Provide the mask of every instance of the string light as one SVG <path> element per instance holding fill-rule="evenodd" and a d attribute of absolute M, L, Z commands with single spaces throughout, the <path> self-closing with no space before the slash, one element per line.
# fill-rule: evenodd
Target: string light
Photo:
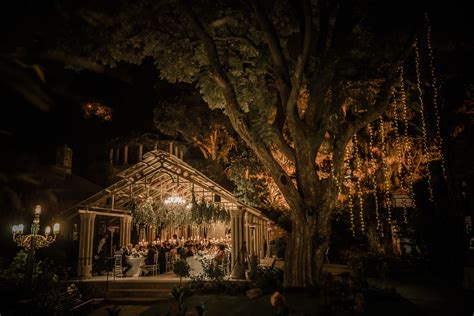
<path fill-rule="evenodd" d="M 362 193 L 360 176 L 358 176 L 356 182 L 356 193 L 358 197 L 360 213 L 359 215 L 361 228 L 362 233 L 365 233 L 364 206 L 363 208 L 363 193 Z M 357 171 L 358 170 L 360 173 L 362 169 L 360 156 L 359 154 L 357 138 L 357 134 L 356 133 L 353 137 L 353 153 Z"/>
<path fill-rule="evenodd" d="M 441 136 L 440 122 L 440 118 L 438 104 L 438 85 L 437 78 L 435 74 L 434 58 L 433 54 L 433 50 L 431 40 L 431 29 L 429 17 L 427 13 L 425 13 L 425 17 L 427 30 L 427 35 L 426 33 L 427 40 L 428 52 L 430 72 L 432 81 L 433 91 L 433 102 L 435 119 L 436 129 L 436 136 L 437 140 L 436 145 L 439 156 L 441 159 L 441 163 L 442 173 L 445 180 L 447 180 L 447 176 L 444 157 L 442 150 L 443 144 L 443 140 Z"/>
<path fill-rule="evenodd" d="M 398 114 L 399 109 L 398 106 L 399 104 L 395 94 L 395 89 L 392 90 L 392 95 L 394 119 L 394 123 L 395 145 L 397 154 L 398 162 L 398 166 L 397 171 L 400 182 L 400 190 L 405 193 L 405 187 L 402 164 L 403 163 L 402 152 L 402 148 L 403 144 L 399 133 Z M 403 213 L 404 223 L 408 225 L 408 221 L 406 203 L 404 202 L 402 206 L 403 208 Z"/>
<path fill-rule="evenodd" d="M 432 203 L 434 201 L 434 197 L 432 185 L 432 178 L 430 168 L 430 154 L 428 150 L 428 147 L 426 121 L 424 111 L 424 105 L 421 84 L 420 61 L 420 57 L 417 39 L 415 39 L 414 48 L 415 46 L 415 64 L 416 76 L 418 95 L 420 106 L 420 110 L 422 126 L 423 149 L 424 151 L 424 161 L 426 165 L 426 169 L 428 184 L 429 195 L 429 199 Z"/>
<path fill-rule="evenodd" d="M 333 161 L 331 158 L 330 165 L 332 178 L 336 186 L 338 194 L 337 195 L 336 203 L 340 203 L 339 198 L 342 194 L 342 189 L 338 178 L 336 177 L 335 170 L 333 162 Z"/>
<path fill-rule="evenodd" d="M 352 196 L 353 192 L 353 187 L 352 182 L 349 186 L 348 202 L 350 218 L 351 229 L 353 237 L 355 237 L 355 225 L 353 207 L 353 200 Z M 351 145 L 347 144 L 345 152 L 345 159 L 346 167 L 350 172 L 350 146 Z"/>
<path fill-rule="evenodd" d="M 369 157 L 369 166 L 371 169 L 371 179 L 374 198 L 375 206 L 375 212 L 377 228 L 378 231 L 381 231 L 382 229 L 379 212 L 379 204 L 377 194 L 377 190 L 376 169 L 376 165 L 375 158 L 372 151 L 374 147 L 373 146 L 373 132 L 371 124 L 367 124 L 367 131 L 369 135 L 369 149 L 368 153 Z"/>
<path fill-rule="evenodd" d="M 404 70 L 403 66 L 399 66 L 399 71 L 400 93 L 401 98 L 402 112 L 402 120 L 404 123 L 404 145 L 407 159 L 407 163 L 408 167 L 406 180 L 407 184 L 407 188 L 412 202 L 413 208 L 416 208 L 416 204 L 414 192 L 413 187 L 413 178 L 414 171 L 413 160 L 409 138 L 408 110 L 406 99 L 405 87 L 404 82 Z"/>
<path fill-rule="evenodd" d="M 350 189 L 348 199 L 349 209 L 350 213 L 350 217 L 351 229 L 353 237 L 355 237 L 355 226 L 354 221 L 353 206 L 352 189 L 351 187 Z"/>
<path fill-rule="evenodd" d="M 380 132 L 382 152 L 381 154 L 382 158 L 382 168 L 384 181 L 384 185 L 385 193 L 384 195 L 385 199 L 384 204 L 387 210 L 387 221 L 391 228 L 392 226 L 391 202 L 390 197 L 390 180 L 388 172 L 388 168 L 386 158 L 387 154 L 386 147 L 386 143 L 385 145 L 386 140 L 384 127 L 384 123 L 381 115 L 379 118 Z"/>

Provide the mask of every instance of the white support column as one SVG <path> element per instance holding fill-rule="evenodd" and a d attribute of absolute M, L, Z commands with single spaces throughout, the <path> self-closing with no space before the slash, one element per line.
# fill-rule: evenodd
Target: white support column
<path fill-rule="evenodd" d="M 95 213 L 91 213 L 87 211 L 80 210 L 79 212 L 81 224 L 80 222 L 79 248 L 78 269 L 78 276 L 82 276 L 84 278 L 92 278 L 92 260 L 93 252 L 94 230 L 94 223 L 96 215 Z"/>
<path fill-rule="evenodd" d="M 243 253 L 242 253 L 244 238 L 244 222 L 243 224 L 244 210 L 240 208 L 231 211 L 232 247 L 232 254 L 231 252 L 232 259 L 231 263 L 232 269 L 232 277 L 235 278 L 241 279 L 245 278 L 245 270 L 243 267 Z"/>
<path fill-rule="evenodd" d="M 270 257 L 270 246 L 269 241 L 270 243 L 269 237 L 268 226 L 268 222 L 266 221 L 264 221 L 264 233 L 266 245 L 266 252 L 265 257 L 268 258 Z"/>
<path fill-rule="evenodd" d="M 123 160 L 123 164 L 126 164 L 124 165 L 128 164 L 128 145 L 125 145 L 124 147 Z"/>
<path fill-rule="evenodd" d="M 258 221 L 259 221 L 259 254 L 259 258 L 264 258 L 263 251 L 264 238 L 263 223 L 263 219 L 260 218 Z"/>
<path fill-rule="evenodd" d="M 115 164 L 118 165 L 120 164 L 120 147 L 116 147 L 115 154 Z"/>
<path fill-rule="evenodd" d="M 138 146 L 138 162 L 141 162 L 142 161 L 143 153 L 143 146 L 144 145 L 140 144 Z"/>
<path fill-rule="evenodd" d="M 146 240 L 146 227 L 142 225 L 140 225 L 139 228 L 139 235 L 138 242 L 143 242 L 141 241 Z"/>
<path fill-rule="evenodd" d="M 131 215 L 127 215 L 123 218 L 125 218 L 126 227 L 125 232 L 126 233 L 124 243 L 125 241 L 125 245 L 132 243 L 131 242 L 132 224 L 132 217 Z"/>
<path fill-rule="evenodd" d="M 250 244 L 250 221 L 250 214 L 247 212 L 245 212 L 244 217 L 244 239 L 246 243 L 246 253 L 249 254 L 251 245 Z"/>
<path fill-rule="evenodd" d="M 112 147 L 109 152 L 109 160 L 110 164 L 112 164 L 113 166 L 114 162 L 114 150 Z"/>

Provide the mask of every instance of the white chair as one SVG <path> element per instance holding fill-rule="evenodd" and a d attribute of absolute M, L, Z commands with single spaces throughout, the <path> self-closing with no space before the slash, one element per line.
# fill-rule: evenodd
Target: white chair
<path fill-rule="evenodd" d="M 117 277 L 123 277 L 122 257 L 122 256 L 123 255 L 114 255 L 114 279 L 117 275 Z"/>
<path fill-rule="evenodd" d="M 153 273 L 151 274 L 154 276 L 158 274 L 158 253 L 155 253 L 154 256 L 154 260 L 152 265 L 144 265 L 142 268 L 142 269 Z"/>

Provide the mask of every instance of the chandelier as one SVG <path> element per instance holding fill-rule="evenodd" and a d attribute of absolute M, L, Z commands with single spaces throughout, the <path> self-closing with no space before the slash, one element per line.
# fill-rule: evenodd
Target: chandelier
<path fill-rule="evenodd" d="M 24 226 L 23 224 L 17 225 L 12 226 L 13 239 L 17 245 L 22 247 L 26 249 L 26 250 L 43 248 L 48 246 L 56 240 L 57 235 L 59 232 L 59 223 L 55 223 L 53 226 L 53 234 L 51 234 L 51 226 L 46 226 L 44 235 L 39 234 L 40 227 L 39 223 L 40 223 L 41 206 L 37 205 L 34 212 L 34 218 L 33 223 L 31 226 L 31 233 L 27 235 L 23 235 Z"/>
<path fill-rule="evenodd" d="M 167 204 L 182 205 L 186 203 L 186 200 L 182 197 L 178 195 L 171 195 L 164 200 L 164 204 Z"/>

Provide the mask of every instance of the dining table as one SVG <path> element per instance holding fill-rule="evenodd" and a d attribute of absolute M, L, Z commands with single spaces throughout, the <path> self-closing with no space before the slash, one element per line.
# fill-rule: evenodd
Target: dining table
<path fill-rule="evenodd" d="M 139 256 L 141 257 L 130 257 L 127 259 L 131 266 L 129 270 L 125 273 L 125 276 L 132 276 L 136 277 L 140 276 L 141 272 L 141 266 L 144 265 L 145 257 L 143 256 Z"/>

